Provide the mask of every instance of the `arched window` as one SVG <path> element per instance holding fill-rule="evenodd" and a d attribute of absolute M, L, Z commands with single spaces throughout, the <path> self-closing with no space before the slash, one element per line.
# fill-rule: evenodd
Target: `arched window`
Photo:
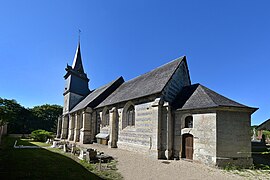
<path fill-rule="evenodd" d="M 102 112 L 102 116 L 101 121 L 102 127 L 110 126 L 109 125 L 110 120 L 110 116 L 109 109 L 107 107 L 105 107 Z"/>
<path fill-rule="evenodd" d="M 193 128 L 193 117 L 191 116 L 187 116 L 185 119 L 185 128 Z"/>
<path fill-rule="evenodd" d="M 127 110 L 126 114 L 127 122 L 127 126 L 135 126 L 135 110 L 133 105 L 131 105 Z"/>
<path fill-rule="evenodd" d="M 110 118 L 109 115 L 109 111 L 107 108 L 107 111 L 105 112 L 104 119 L 105 117 L 104 122 L 104 126 L 109 126 L 109 122 Z"/>

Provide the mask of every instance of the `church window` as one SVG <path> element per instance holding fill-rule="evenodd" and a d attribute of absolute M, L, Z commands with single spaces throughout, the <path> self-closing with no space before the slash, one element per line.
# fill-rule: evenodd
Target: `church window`
<path fill-rule="evenodd" d="M 193 117 L 191 116 L 187 116 L 185 119 L 185 128 L 193 128 Z"/>
<path fill-rule="evenodd" d="M 135 126 L 135 110 L 133 105 L 131 105 L 127 110 L 126 114 L 127 122 L 127 126 Z"/>
<path fill-rule="evenodd" d="M 105 117 L 104 115 L 105 121 L 104 122 L 104 126 L 109 126 L 109 118 L 110 120 L 109 115 L 109 111 L 108 108 L 106 112 L 105 113 Z"/>

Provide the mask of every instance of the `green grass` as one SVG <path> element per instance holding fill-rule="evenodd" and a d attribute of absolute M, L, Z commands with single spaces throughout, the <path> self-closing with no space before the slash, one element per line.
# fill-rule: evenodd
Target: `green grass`
<path fill-rule="evenodd" d="M 122 175 L 118 172 L 116 166 L 117 162 L 114 160 L 109 163 L 102 163 L 101 165 L 101 169 L 99 169 L 99 164 L 90 164 L 85 161 L 78 159 L 77 157 L 70 153 L 64 153 L 63 150 L 59 149 L 51 148 L 50 151 L 61 154 L 70 158 L 84 166 L 85 168 L 102 178 L 108 180 L 121 180 L 123 179 Z"/>
<path fill-rule="evenodd" d="M 52 145 L 50 144 L 49 144 L 41 142 L 36 142 L 31 139 L 18 139 L 17 142 L 16 146 L 17 144 L 17 146 L 21 145 L 26 146 L 33 146 L 48 147 Z"/>
<path fill-rule="evenodd" d="M 84 166 L 64 155 L 47 150 L 42 148 L 38 149 L 14 149 L 13 146 L 16 138 L 6 137 L 3 140 L 2 145 L 0 151 L 0 179 L 63 179 L 101 179 L 101 178 L 87 170 Z M 33 145 L 40 145 L 40 143 L 34 143 L 30 141 L 24 140 L 19 140 L 17 145 L 22 145 L 26 146 Z M 41 144 L 44 145 L 44 143 Z"/>

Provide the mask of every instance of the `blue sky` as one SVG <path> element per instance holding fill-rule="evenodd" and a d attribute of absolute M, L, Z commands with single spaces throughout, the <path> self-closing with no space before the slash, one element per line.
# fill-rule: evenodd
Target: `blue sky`
<path fill-rule="evenodd" d="M 118 0 L 110 1 L 78 0 L 16 1 L 12 0 L 6 1 L 1 0 L 0 13 L 0 61 L 1 65 L 0 94 L 1 98 L 15 99 L 23 106 L 30 107 L 47 103 L 63 105 L 64 69 L 68 62 L 71 66 L 78 40 L 78 29 L 81 29 L 81 48 L 84 68 L 90 79 L 90 88 L 94 89 L 122 75 L 127 80 L 149 71 L 178 57 L 186 55 L 188 62 L 192 83 L 199 83 L 227 97 L 246 105 L 261 108 L 252 115 L 252 124 L 258 124 L 269 118 L 270 96 L 269 71 L 270 63 L 270 2 L 266 0 L 257 1 L 245 0 L 234 1 L 230 0 L 223 1 L 209 0 L 204 1 L 198 0 L 183 1 L 179 0 L 171 1 L 147 0 Z"/>

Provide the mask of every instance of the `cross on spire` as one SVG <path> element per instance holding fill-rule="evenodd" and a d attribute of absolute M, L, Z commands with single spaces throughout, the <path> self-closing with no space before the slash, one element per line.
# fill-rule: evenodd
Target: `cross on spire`
<path fill-rule="evenodd" d="M 78 29 L 78 40 L 80 44 L 80 39 L 81 31 L 82 30 Z"/>

